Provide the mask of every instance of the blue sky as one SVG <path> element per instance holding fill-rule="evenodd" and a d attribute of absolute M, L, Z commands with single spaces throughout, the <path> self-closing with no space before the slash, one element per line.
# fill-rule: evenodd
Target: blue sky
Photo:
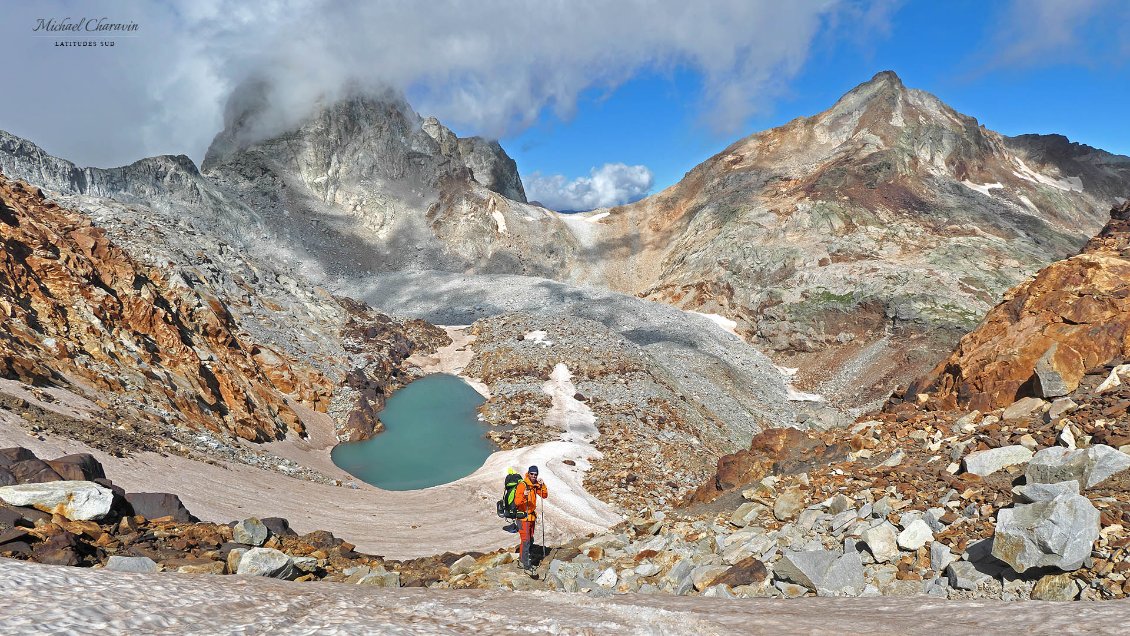
<path fill-rule="evenodd" d="M 743 136 L 828 108 L 840 95 L 882 70 L 895 70 L 909 87 L 924 89 L 1002 134 L 1055 133 L 1110 151 L 1130 155 L 1130 129 L 1124 116 L 1130 93 L 1130 0 L 793 0 L 614 0 L 431 0 L 427 5 L 399 0 L 257 0 L 43 0 L 35 3 L 1 0 L 0 55 L 20 84 L 0 100 L 0 129 L 31 139 L 49 152 L 83 165 L 114 166 L 157 154 L 186 154 L 198 163 L 224 122 L 224 106 L 239 84 L 254 79 L 272 87 L 261 128 L 276 132 L 296 125 L 320 105 L 359 87 L 402 91 L 421 114 L 435 115 L 460 134 L 498 138 L 517 162 L 528 192 L 559 210 L 623 203 L 670 185 L 698 163 Z M 140 24 L 139 30 L 110 47 L 75 49 L 54 46 L 56 37 L 33 31 L 38 20 L 85 17 Z"/>
<path fill-rule="evenodd" d="M 838 97 L 880 70 L 895 70 L 907 86 L 928 90 L 958 110 L 1003 134 L 1061 133 L 1076 141 L 1130 156 L 1130 56 L 1125 46 L 1128 15 L 1123 7 L 1099 2 L 1074 32 L 1074 38 L 1060 43 L 1028 23 L 1016 25 L 1015 6 L 1004 2 L 924 1 L 901 4 L 891 15 L 887 32 L 871 33 L 865 41 L 826 32 L 816 38 L 806 63 L 784 91 L 765 111 L 748 116 L 738 132 L 723 135 L 704 124 L 697 97 L 702 85 L 699 74 L 688 68 L 642 73 L 614 90 L 589 89 L 582 94 L 575 117 L 565 121 L 545 111 L 535 125 L 521 133 L 500 140 L 525 176 L 534 173 L 586 176 L 592 168 L 611 162 L 646 165 L 654 174 L 653 193 L 679 180 L 685 172 L 740 137 L 827 109 Z M 1027 33 L 1010 33 L 1010 25 Z"/>

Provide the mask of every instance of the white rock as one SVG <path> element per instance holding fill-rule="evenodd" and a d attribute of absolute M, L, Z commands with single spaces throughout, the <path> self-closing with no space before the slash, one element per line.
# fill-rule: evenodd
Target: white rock
<path fill-rule="evenodd" d="M 113 502 L 113 491 L 90 481 L 57 481 L 44 483 L 22 484 L 0 487 L 0 499 L 9 505 L 32 507 L 44 512 L 61 515 L 71 520 L 99 520 L 109 513 Z"/>
<path fill-rule="evenodd" d="M 928 524 L 920 518 L 909 524 L 898 536 L 897 541 L 899 547 L 903 549 L 913 551 L 919 549 L 927 543 L 934 541 L 934 536 Z"/>
<path fill-rule="evenodd" d="M 615 586 L 618 580 L 617 572 L 613 568 L 609 567 L 602 572 L 595 582 L 596 584 L 606 588 L 610 588 Z"/>
<path fill-rule="evenodd" d="M 290 580 L 299 576 L 299 570 L 295 567 L 291 558 L 281 551 L 269 548 L 251 548 L 244 553 L 239 561 L 237 574 L 248 576 L 260 576 Z"/>
<path fill-rule="evenodd" d="M 897 542 L 897 536 L 894 526 L 885 520 L 884 522 L 863 532 L 861 538 L 867 546 L 877 562 L 886 562 L 898 559 L 899 553 Z"/>
<path fill-rule="evenodd" d="M 475 558 L 470 555 L 466 555 L 453 562 L 449 569 L 451 575 L 467 574 L 473 571 L 477 565 Z"/>
<path fill-rule="evenodd" d="M 1057 443 L 1062 446 L 1072 450 L 1076 449 L 1076 442 L 1074 434 L 1070 425 L 1065 423 L 1065 424 L 1057 436 Z"/>
<path fill-rule="evenodd" d="M 965 456 L 963 461 L 966 472 L 982 476 L 990 475 L 1008 466 L 1027 463 L 1033 455 L 1033 451 L 1022 445 L 1010 445 L 971 453 Z"/>
<path fill-rule="evenodd" d="M 634 571 L 638 577 L 650 577 L 660 573 L 660 567 L 652 563 L 642 563 L 635 568 Z"/>
<path fill-rule="evenodd" d="M 1095 393 L 1100 394 L 1113 390 L 1122 384 L 1121 377 L 1125 377 L 1130 376 L 1130 364 L 1124 364 L 1115 367 L 1104 381 L 1096 388 Z"/>

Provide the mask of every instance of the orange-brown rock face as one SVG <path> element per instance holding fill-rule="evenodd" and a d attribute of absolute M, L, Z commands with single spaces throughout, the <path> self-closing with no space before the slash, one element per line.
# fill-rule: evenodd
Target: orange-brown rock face
<path fill-rule="evenodd" d="M 136 262 L 84 216 L 45 199 L 40 189 L 0 176 L 0 238 L 5 246 L 0 255 L 0 310 L 5 328 L 0 333 L 0 376 L 35 384 L 55 383 L 131 396 L 155 419 L 161 418 L 220 433 L 224 431 L 255 442 L 282 438 L 288 430 L 302 434 L 302 424 L 284 399 L 284 393 L 315 409 L 325 411 L 333 384 L 317 371 L 297 364 L 267 346 L 245 341 L 223 302 L 202 290 L 171 284 L 163 272 Z"/>
<path fill-rule="evenodd" d="M 1009 291 L 1004 301 L 990 312 L 980 326 L 962 339 L 956 351 L 914 387 L 911 392 L 930 393 L 937 406 L 986 410 L 1012 403 L 1017 398 L 1031 395 L 1053 397 L 1074 391 L 1085 371 L 1130 354 L 1130 201 L 1113 210 L 1110 223 L 1076 256 L 1055 263 L 1040 271 L 1035 278 Z"/>

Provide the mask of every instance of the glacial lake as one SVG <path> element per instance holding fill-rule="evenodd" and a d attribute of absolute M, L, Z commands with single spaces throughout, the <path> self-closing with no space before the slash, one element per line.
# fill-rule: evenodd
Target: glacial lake
<path fill-rule="evenodd" d="M 451 482 L 476 471 L 496 448 L 484 435 L 488 428 L 477 419 L 477 408 L 486 400 L 463 380 L 454 375 L 433 374 L 414 381 L 392 394 L 378 415 L 386 430 L 365 441 L 339 444 L 331 452 L 332 461 L 339 467 L 363 481 L 386 490 L 414 490 Z"/>

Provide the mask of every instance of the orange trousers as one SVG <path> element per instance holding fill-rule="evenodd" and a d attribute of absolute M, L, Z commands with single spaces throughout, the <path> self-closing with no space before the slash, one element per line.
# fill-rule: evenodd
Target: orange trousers
<path fill-rule="evenodd" d="M 536 520 L 521 520 L 519 523 L 519 534 L 521 542 L 519 546 L 519 558 L 520 564 L 524 567 L 530 566 L 530 556 L 533 540 Z"/>

